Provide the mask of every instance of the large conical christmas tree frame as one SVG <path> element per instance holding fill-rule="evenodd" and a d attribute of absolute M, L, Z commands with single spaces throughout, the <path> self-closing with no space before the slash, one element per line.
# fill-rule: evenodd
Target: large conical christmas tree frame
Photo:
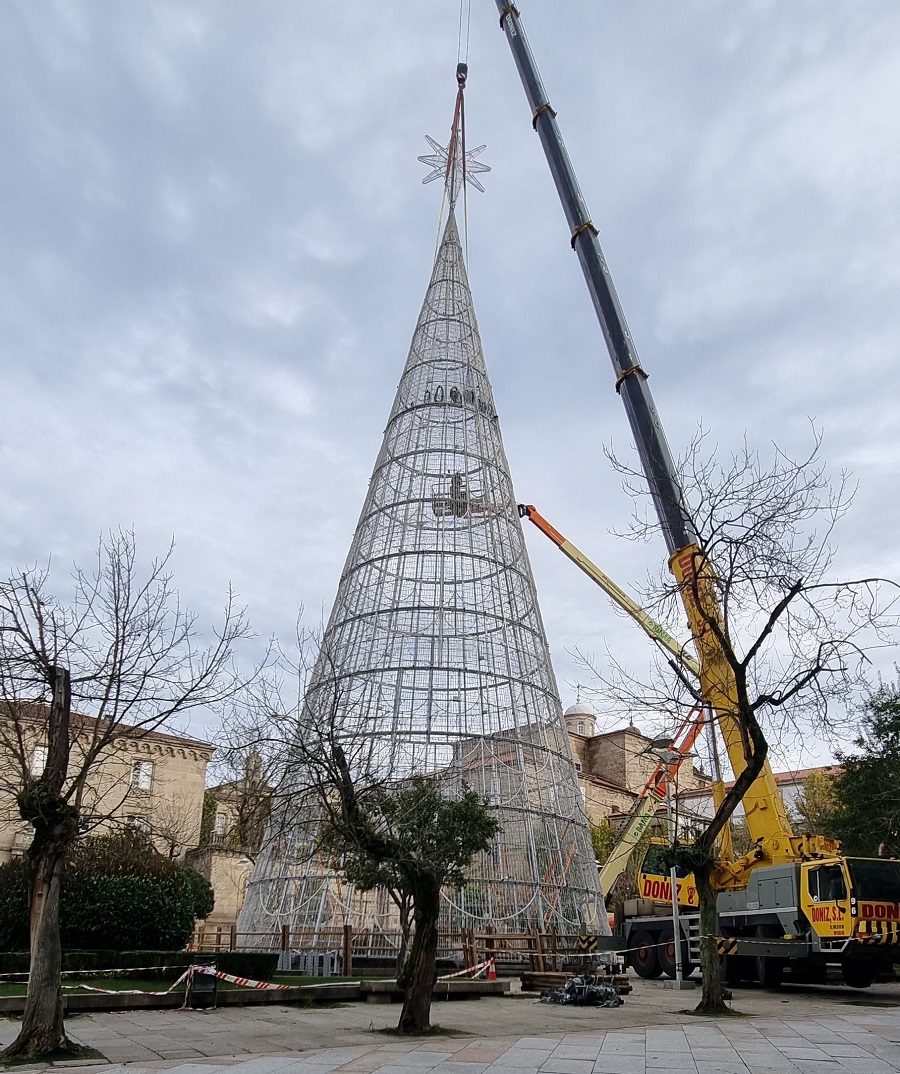
<path fill-rule="evenodd" d="M 365 779 L 433 774 L 449 796 L 468 785 L 486 796 L 502 827 L 490 851 L 475 859 L 466 888 L 444 891 L 443 927 L 608 932 L 587 822 L 561 708 L 479 334 L 454 212 L 457 192 L 474 170 L 487 170 L 465 150 L 455 126 L 450 147 L 425 160 L 443 172 L 447 154 L 448 218 L 382 444 L 305 699 L 302 724 L 332 724 Z M 272 934 L 285 926 L 314 938 L 324 929 L 350 923 L 355 931 L 390 932 L 396 927 L 396 909 L 385 892 L 358 893 L 343 881 L 335 864 L 315 851 L 315 831 L 309 815 L 289 821 L 290 809 L 278 808 L 252 877 L 238 927 L 240 933 Z"/>

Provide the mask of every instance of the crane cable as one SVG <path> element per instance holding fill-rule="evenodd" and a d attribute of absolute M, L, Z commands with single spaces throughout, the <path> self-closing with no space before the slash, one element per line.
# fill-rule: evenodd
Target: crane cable
<path fill-rule="evenodd" d="M 468 63 L 469 38 L 470 34 L 471 0 L 460 0 L 458 36 L 458 51 L 457 62 Z M 465 40 L 463 44 L 463 26 L 465 20 Z"/>
<path fill-rule="evenodd" d="M 444 181 L 444 190 L 440 209 L 435 251 L 435 256 L 439 247 L 444 208 L 447 201 L 447 192 L 453 185 L 453 171 L 457 158 L 457 147 L 460 153 L 461 183 L 464 211 L 464 229 L 466 252 L 466 258 L 468 254 L 466 172 L 466 148 L 465 135 L 464 92 L 467 75 L 467 64 L 458 62 L 456 76 L 458 87 L 447 155 L 447 162 Z"/>
<path fill-rule="evenodd" d="M 471 0 L 460 0 L 458 43 L 458 63 L 468 64 L 471 12 Z M 468 236 L 468 214 L 467 203 L 465 123 L 464 112 L 464 105 L 461 109 L 462 167 L 463 229 L 466 263 L 469 259 Z M 462 91 L 465 85 L 464 80 L 460 88 L 460 99 L 462 103 Z M 463 45 L 463 27 L 465 15 L 465 37 Z"/>
<path fill-rule="evenodd" d="M 439 248 L 444 208 L 447 201 L 447 190 L 456 157 L 458 139 L 461 156 L 460 162 L 461 172 L 461 189 L 463 204 L 463 232 L 466 262 L 468 259 L 468 225 L 465 124 L 464 105 L 464 91 L 466 83 L 470 33 L 471 9 L 471 0 L 460 0 L 458 27 L 457 79 L 458 89 L 452 125 L 443 193 L 439 215 L 438 228 L 435 246 L 435 257 Z"/>

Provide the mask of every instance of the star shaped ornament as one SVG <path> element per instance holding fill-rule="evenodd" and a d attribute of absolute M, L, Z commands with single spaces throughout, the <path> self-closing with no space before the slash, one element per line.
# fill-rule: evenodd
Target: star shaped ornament
<path fill-rule="evenodd" d="M 419 156 L 418 160 L 433 169 L 422 181 L 428 183 L 440 178 L 444 179 L 451 207 L 454 206 L 463 183 L 463 178 L 478 190 L 484 192 L 484 187 L 477 177 L 477 173 L 485 173 L 491 170 L 489 166 L 476 159 L 485 149 L 485 145 L 463 152 L 461 136 L 457 135 L 455 140 L 445 148 L 429 136 L 425 136 L 434 153 Z M 452 165 L 447 166 L 452 151 Z M 463 170 L 463 160 L 466 166 Z"/>

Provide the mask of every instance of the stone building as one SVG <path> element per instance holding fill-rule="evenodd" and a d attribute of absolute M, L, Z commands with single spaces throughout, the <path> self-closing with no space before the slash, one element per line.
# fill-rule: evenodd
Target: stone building
<path fill-rule="evenodd" d="M 122 727 L 98 759 L 88 777 L 81 812 L 81 831 L 86 834 L 107 832 L 127 827 L 138 828 L 149 833 L 160 851 L 172 857 L 182 857 L 187 849 L 199 843 L 206 770 L 214 749 L 209 743 L 179 735 Z M 23 853 L 31 842 L 30 826 L 20 818 L 16 802 L 17 780 L 9 764 L 0 759 L 0 863 Z M 32 772 L 43 771 L 48 748 L 43 738 L 45 721 L 37 716 L 31 736 L 28 721 L 20 721 Z M 94 718 L 72 713 L 71 722 L 71 769 L 75 768 L 84 745 L 91 741 L 98 723 Z"/>
<path fill-rule="evenodd" d="M 102 834 L 133 827 L 148 833 L 161 853 L 185 861 L 209 880 L 215 893 L 215 908 L 204 926 L 230 926 L 236 919 L 266 820 L 271 792 L 251 759 L 243 778 L 211 789 L 216 808 L 207 832 L 203 823 L 207 768 L 214 754 L 213 744 L 186 736 L 122 727 L 93 765 L 87 779 L 79 824 L 83 835 Z M 0 727 L 0 864 L 25 853 L 32 840 L 31 827 L 20 818 L 16 801 L 21 769 L 2 748 L 13 749 L 17 728 L 8 720 L 5 735 Z M 22 734 L 26 759 L 33 774 L 41 773 L 47 760 L 46 713 L 35 711 L 33 720 L 19 716 L 16 722 Z M 99 726 L 96 719 L 75 713 L 71 714 L 71 772 L 75 771 L 83 752 L 92 741 Z"/>
<path fill-rule="evenodd" d="M 659 763 L 657 758 L 649 749 L 652 740 L 631 724 L 619 730 L 597 734 L 596 718 L 590 706 L 583 702 L 578 702 L 565 710 L 564 719 L 574 757 L 585 808 L 589 820 L 594 826 L 611 816 L 618 817 L 628 812 Z M 679 791 L 704 792 L 709 785 L 710 779 L 695 767 L 691 758 L 686 758 L 678 773 Z"/>
<path fill-rule="evenodd" d="M 251 753 L 241 778 L 209 787 L 208 796 L 211 819 L 200 846 L 188 853 L 187 862 L 210 881 L 215 893 L 215 908 L 203 924 L 204 929 L 229 929 L 235 922 L 245 899 L 247 886 L 264 833 L 270 810 L 273 790 L 266 781 L 259 758 Z"/>
<path fill-rule="evenodd" d="M 209 881 L 213 888 L 215 899 L 214 907 L 208 918 L 198 924 L 199 929 L 227 931 L 234 925 L 245 898 L 247 885 L 254 865 L 254 858 L 241 848 L 233 848 L 214 842 L 205 842 L 186 853 L 186 862 Z"/>

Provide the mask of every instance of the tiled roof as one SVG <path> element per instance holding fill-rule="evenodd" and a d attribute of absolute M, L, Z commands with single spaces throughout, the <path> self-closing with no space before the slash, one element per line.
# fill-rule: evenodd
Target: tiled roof
<path fill-rule="evenodd" d="M 214 746 L 206 741 L 158 730 L 145 729 L 141 727 L 127 724 L 119 724 L 113 728 L 113 736 L 117 738 L 145 739 L 166 744 L 213 750 Z M 24 702 L 16 704 L 21 717 L 35 723 L 43 723 L 47 720 L 48 705 L 44 703 Z M 76 726 L 85 730 L 98 724 L 103 728 L 109 727 L 109 721 L 100 721 L 95 717 L 74 712 L 70 713 L 70 726 Z M 11 706 L 8 701 L 2 706 L 8 710 Z"/>

